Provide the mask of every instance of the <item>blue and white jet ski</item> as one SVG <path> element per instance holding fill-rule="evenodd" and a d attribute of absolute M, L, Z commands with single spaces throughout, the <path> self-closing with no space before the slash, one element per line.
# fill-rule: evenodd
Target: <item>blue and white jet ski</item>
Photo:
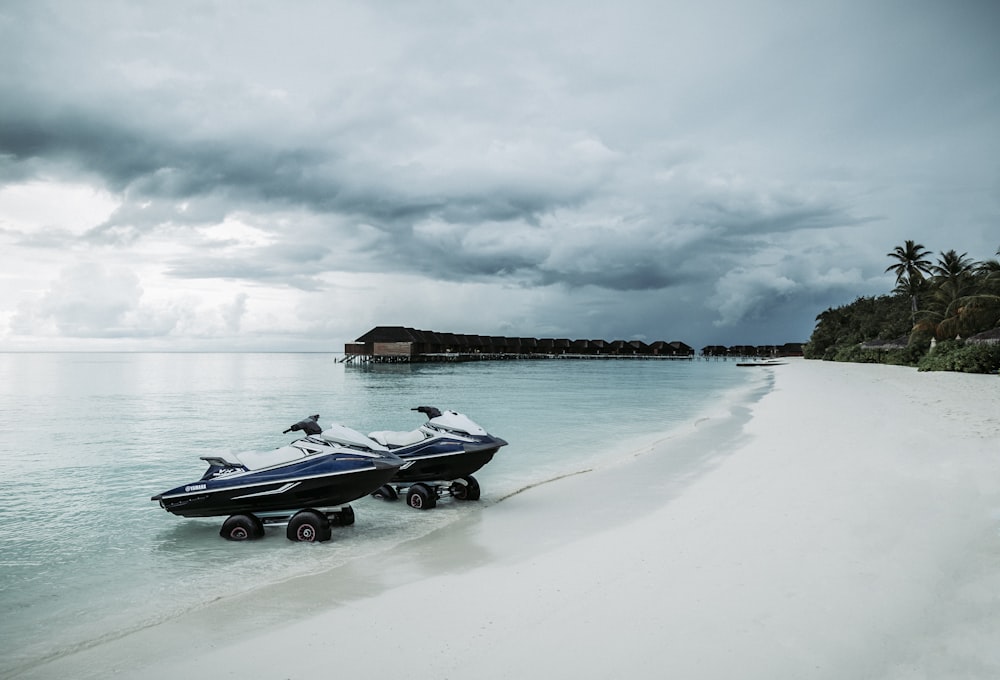
<path fill-rule="evenodd" d="M 482 427 L 463 414 L 453 411 L 444 411 L 428 406 L 420 406 L 411 410 L 424 413 L 429 420 L 416 429 L 408 431 L 377 431 L 369 433 L 368 437 L 386 448 L 404 462 L 391 481 L 374 492 L 373 496 L 389 500 L 396 500 L 401 492 L 405 491 L 407 504 L 417 509 L 428 509 L 434 507 L 441 496 L 448 495 L 460 500 L 479 500 L 480 486 L 473 474 L 491 461 L 495 453 L 509 442 L 490 434 Z"/>
<path fill-rule="evenodd" d="M 386 447 L 347 427 L 335 424 L 324 431 L 318 424 L 319 415 L 314 415 L 291 426 L 285 432 L 302 431 L 306 436 L 273 450 L 219 454 L 200 457 L 210 466 L 199 480 L 169 490 L 151 497 L 169 512 L 184 517 L 228 516 L 219 534 L 230 540 L 247 540 L 263 537 L 265 524 L 287 524 L 286 537 L 299 541 L 326 541 L 331 537 L 331 521 L 345 526 L 354 522 L 354 512 L 348 503 L 371 493 L 391 480 L 404 462 Z"/>

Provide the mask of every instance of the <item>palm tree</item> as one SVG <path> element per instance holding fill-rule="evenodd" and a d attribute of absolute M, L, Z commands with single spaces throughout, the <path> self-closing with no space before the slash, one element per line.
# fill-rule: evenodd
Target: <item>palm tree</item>
<path fill-rule="evenodd" d="M 938 262 L 930 269 L 937 282 L 950 282 L 956 285 L 970 278 L 977 267 L 977 263 L 968 258 L 968 253 L 957 254 L 956 250 L 950 250 L 939 255 Z"/>
<path fill-rule="evenodd" d="M 911 319 L 915 324 L 915 318 L 918 307 L 917 297 L 925 287 L 925 275 L 930 275 L 932 271 L 932 262 L 925 257 L 931 254 L 922 244 L 916 243 L 912 240 L 906 240 L 903 246 L 898 246 L 886 256 L 897 260 L 896 264 L 890 265 L 885 271 L 895 273 L 897 284 L 895 291 L 909 295 L 911 303 Z"/>
<path fill-rule="evenodd" d="M 922 325 L 934 330 L 936 336 L 940 339 L 969 335 L 994 326 L 998 320 L 998 310 L 1000 306 L 1000 296 L 996 288 L 1000 266 L 995 260 L 979 263 L 968 258 L 966 253 L 959 255 L 954 249 L 942 253 L 932 268 L 931 293 L 928 307 L 922 315 Z"/>

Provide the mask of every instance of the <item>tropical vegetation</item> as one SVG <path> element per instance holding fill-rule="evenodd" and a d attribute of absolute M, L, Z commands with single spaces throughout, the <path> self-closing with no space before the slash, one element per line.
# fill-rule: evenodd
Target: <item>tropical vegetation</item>
<path fill-rule="evenodd" d="M 889 294 L 873 297 L 861 297 L 847 305 L 828 309 L 817 316 L 815 329 L 804 350 L 807 358 L 841 361 L 889 363 L 916 366 L 921 370 L 943 370 L 973 372 L 995 372 L 1000 370 L 1000 341 L 981 342 L 973 336 L 1000 328 L 1000 261 L 993 259 L 978 261 L 954 250 L 942 251 L 932 260 L 933 254 L 922 244 L 909 240 L 886 254 L 892 262 L 885 271 L 895 274 L 896 286 Z"/>

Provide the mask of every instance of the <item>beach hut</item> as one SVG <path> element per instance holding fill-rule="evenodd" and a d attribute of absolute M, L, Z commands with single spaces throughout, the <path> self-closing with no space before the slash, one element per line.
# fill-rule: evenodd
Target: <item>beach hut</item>
<path fill-rule="evenodd" d="M 804 356 L 804 343 L 786 343 L 781 346 L 778 349 L 779 356 L 789 357 L 796 356 Z"/>
<path fill-rule="evenodd" d="M 1000 344 L 1000 327 L 998 327 L 979 333 L 968 338 L 967 342 L 975 344 Z"/>
<path fill-rule="evenodd" d="M 909 340 L 909 336 L 903 336 L 893 339 L 874 339 L 860 343 L 861 349 L 878 350 L 895 350 L 904 349 L 908 346 Z"/>

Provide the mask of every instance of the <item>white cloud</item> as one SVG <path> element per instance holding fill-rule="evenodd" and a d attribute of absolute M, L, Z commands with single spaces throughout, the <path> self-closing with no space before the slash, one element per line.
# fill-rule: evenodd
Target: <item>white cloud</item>
<path fill-rule="evenodd" d="M 41 328 L 54 327 L 59 334 L 72 337 L 103 338 L 134 334 L 138 322 L 149 322 L 149 316 L 141 313 L 139 301 L 142 296 L 142 289 L 135 274 L 127 269 L 109 270 L 96 262 L 77 264 L 64 270 L 40 299 L 32 303 L 23 303 L 10 324 L 16 333 L 24 335 L 31 334 Z"/>
<path fill-rule="evenodd" d="M 80 234 L 107 219 L 119 205 L 120 201 L 107 191 L 87 183 L 52 180 L 35 180 L 27 182 L 0 186 L 0 231 L 15 232 L 25 235 L 30 235 L 42 230 L 64 231 L 73 234 Z"/>

